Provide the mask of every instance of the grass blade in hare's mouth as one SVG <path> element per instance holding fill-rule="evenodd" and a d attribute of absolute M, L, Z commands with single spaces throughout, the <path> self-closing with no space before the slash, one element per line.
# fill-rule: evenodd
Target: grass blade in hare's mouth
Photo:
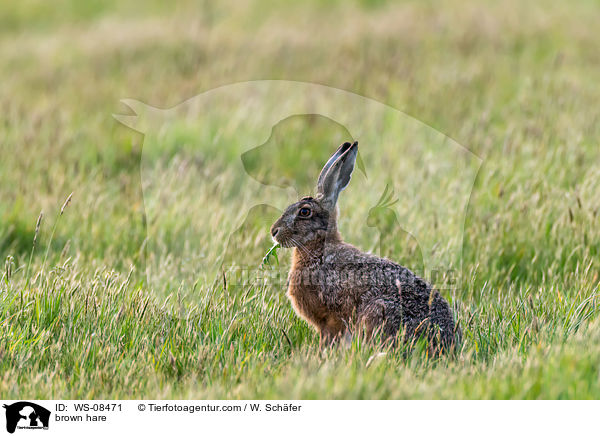
<path fill-rule="evenodd" d="M 269 264 L 271 264 L 270 259 L 274 258 L 276 262 L 276 265 L 279 266 L 279 263 L 277 251 L 281 246 L 279 243 L 275 243 L 268 251 L 265 255 L 262 260 L 261 266 Z"/>

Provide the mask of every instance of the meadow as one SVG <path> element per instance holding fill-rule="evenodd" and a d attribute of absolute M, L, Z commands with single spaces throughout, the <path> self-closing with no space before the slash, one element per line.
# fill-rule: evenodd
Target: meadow
<path fill-rule="evenodd" d="M 596 26 L 600 19 L 600 5 L 588 0 L 571 3 L 549 0 L 530 2 L 411 1 L 393 4 L 375 0 L 286 3 L 273 0 L 168 3 L 133 0 L 98 2 L 26 0 L 0 3 L 0 257 L 3 262 L 0 283 L 0 398 L 148 398 L 459 399 L 600 399 L 600 146 L 600 56 Z M 268 230 L 278 208 L 262 208 L 227 248 L 203 251 L 202 247 L 227 247 L 227 226 L 248 212 L 233 201 L 222 201 L 233 191 L 245 196 L 245 179 L 235 165 L 242 162 L 270 185 L 292 181 L 309 191 L 320 165 L 352 128 L 314 118 L 293 119 L 274 130 L 272 140 L 308 145 L 301 159 L 291 155 L 252 157 L 234 140 L 237 129 L 213 132 L 210 125 L 176 127 L 163 136 L 153 136 L 167 151 L 153 150 L 149 137 L 118 122 L 112 115 L 132 113 L 120 100 L 130 97 L 159 108 L 171 108 L 200 93 L 236 82 L 266 79 L 290 80 L 325 85 L 382 102 L 461 144 L 481 159 L 464 214 L 464 228 L 459 236 L 443 218 L 434 226 L 415 210 L 399 218 L 418 233 L 460 244 L 460 288 L 441 293 L 451 301 L 464 334 L 457 355 L 433 358 L 420 348 L 408 354 L 356 340 L 349 346 L 320 351 L 317 334 L 294 313 L 279 282 L 266 279 L 235 287 L 224 268 L 235 256 L 257 266 L 270 246 Z M 341 201 L 343 234 L 362 249 L 376 249 L 378 242 L 349 211 L 362 201 L 374 205 L 383 193 L 348 189 Z M 387 167 L 401 205 L 407 191 L 434 198 L 437 184 L 421 189 L 418 178 Z M 386 255 L 416 269 L 417 249 L 409 237 L 386 240 Z M 150 164 L 157 185 L 170 188 L 173 196 L 157 204 L 148 201 L 144 165 Z M 281 272 L 289 265 L 289 251 L 278 251 Z M 198 263 L 214 266 L 199 276 Z M 190 209 L 203 219 L 190 220 Z"/>

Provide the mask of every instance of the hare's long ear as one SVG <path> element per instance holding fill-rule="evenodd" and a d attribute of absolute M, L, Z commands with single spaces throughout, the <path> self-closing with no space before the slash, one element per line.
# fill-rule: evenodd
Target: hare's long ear
<path fill-rule="evenodd" d="M 358 142 L 351 143 L 347 142 L 342 144 L 335 154 L 331 157 L 322 170 L 317 183 L 317 194 L 322 200 L 325 206 L 329 208 L 335 207 L 339 194 L 349 183 L 355 163 L 358 151 Z"/>
<path fill-rule="evenodd" d="M 322 169 L 320 174 L 318 178 L 317 187 L 321 187 L 324 179 L 329 169 L 336 160 L 345 152 L 350 148 L 351 144 L 350 142 L 343 143 L 329 159 Z"/>

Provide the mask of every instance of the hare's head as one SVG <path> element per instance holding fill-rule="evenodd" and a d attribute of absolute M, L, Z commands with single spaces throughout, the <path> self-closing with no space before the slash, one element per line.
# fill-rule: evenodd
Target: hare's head
<path fill-rule="evenodd" d="M 348 184 L 350 180 L 358 152 L 358 142 L 346 142 L 340 146 L 324 166 L 319 176 L 317 184 L 317 193 L 315 197 L 304 197 L 299 201 L 289 206 L 271 228 L 271 234 L 274 240 L 284 247 L 292 247 L 303 246 L 313 241 L 322 240 L 326 238 L 339 238 L 337 231 L 337 201 L 339 194 Z"/>

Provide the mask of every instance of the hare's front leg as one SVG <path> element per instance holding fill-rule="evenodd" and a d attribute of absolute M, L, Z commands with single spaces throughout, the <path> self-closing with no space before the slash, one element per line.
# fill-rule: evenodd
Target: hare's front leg
<path fill-rule="evenodd" d="M 334 343 L 335 337 L 328 330 L 324 328 L 320 330 L 320 338 L 319 345 L 321 349 L 328 347 Z"/>
<path fill-rule="evenodd" d="M 322 348 L 330 346 L 344 338 L 347 331 L 346 327 L 344 323 L 341 319 L 332 316 L 327 319 L 319 326 L 320 340 L 320 347 Z"/>

